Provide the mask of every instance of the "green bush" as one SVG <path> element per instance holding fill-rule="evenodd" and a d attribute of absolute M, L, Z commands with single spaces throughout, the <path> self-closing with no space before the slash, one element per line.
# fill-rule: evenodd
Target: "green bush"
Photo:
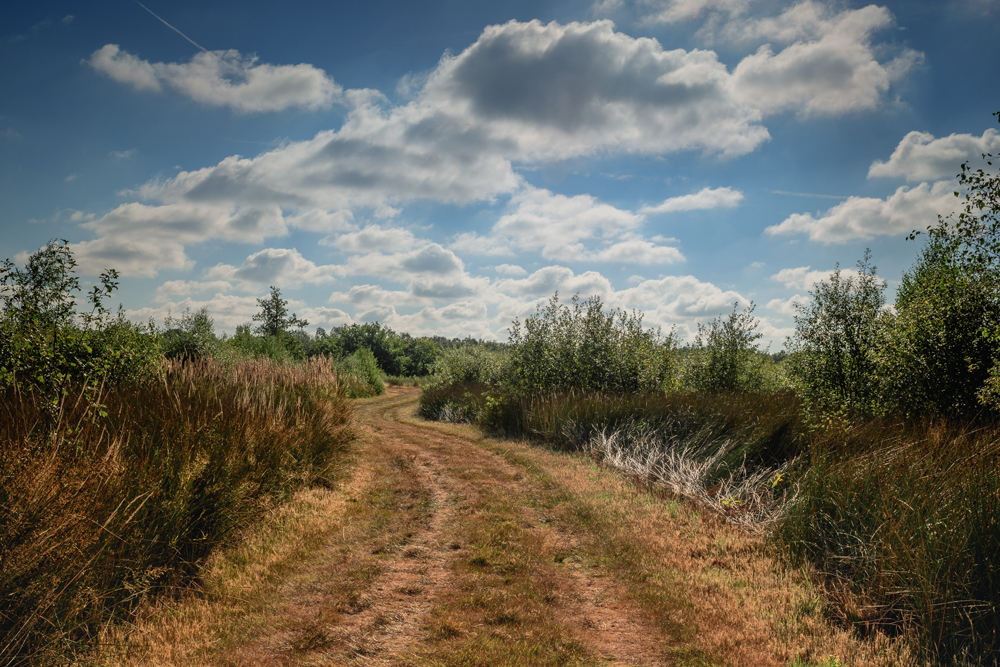
<path fill-rule="evenodd" d="M 570 305 L 560 304 L 556 293 L 546 306 L 523 321 L 515 320 L 510 329 L 510 344 L 507 362 L 503 369 L 501 385 L 514 394 L 527 396 L 576 389 L 591 391 L 658 391 L 671 387 L 675 381 L 675 366 L 672 354 L 675 346 L 674 334 L 662 336 L 660 331 L 642 327 L 642 313 L 616 310 L 605 312 L 603 304 L 597 296 L 582 301 L 575 295 Z"/>
<path fill-rule="evenodd" d="M 384 377 L 372 351 L 364 347 L 355 351 L 352 355 L 341 360 L 336 366 L 338 374 L 346 383 L 348 396 L 352 398 L 362 398 L 380 395 L 385 393 Z"/>
<path fill-rule="evenodd" d="M 193 313 L 187 308 L 179 319 L 174 319 L 169 313 L 164 323 L 164 329 L 160 335 L 160 344 L 164 357 L 168 359 L 176 359 L 180 358 L 195 359 L 215 354 L 218 350 L 219 342 L 214 333 L 214 322 L 206 307 Z"/>
<path fill-rule="evenodd" d="M 754 306 L 752 302 L 742 313 L 738 312 L 738 304 L 734 304 L 734 310 L 726 320 L 721 317 L 714 319 L 707 325 L 699 325 L 695 345 L 684 365 L 682 384 L 686 389 L 705 392 L 746 391 L 757 392 L 765 389 L 766 377 L 765 372 L 766 358 L 758 348 L 757 341 L 764 335 L 757 331 L 759 323 L 753 316 Z"/>
<path fill-rule="evenodd" d="M 469 383 L 499 386 L 503 381 L 511 357 L 505 349 L 495 349 L 478 345 L 466 345 L 445 350 L 432 369 L 431 386 L 444 386 Z"/>
<path fill-rule="evenodd" d="M 824 411 L 845 411 L 851 413 L 873 412 L 878 402 L 878 383 L 877 353 L 883 314 L 885 282 L 877 277 L 876 268 L 870 261 L 870 251 L 866 250 L 864 258 L 858 262 L 857 276 L 845 276 L 838 266 L 829 279 L 818 283 L 810 293 L 811 303 L 800 307 L 795 319 L 796 331 L 787 343 L 790 353 L 789 368 L 804 397 Z"/>

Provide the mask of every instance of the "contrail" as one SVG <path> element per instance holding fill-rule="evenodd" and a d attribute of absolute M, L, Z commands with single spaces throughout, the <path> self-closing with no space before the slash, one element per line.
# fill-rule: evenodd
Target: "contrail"
<path fill-rule="evenodd" d="M 195 42 L 179 30 L 167 22 L 147 7 L 137 0 L 134 0 L 137 4 L 148 12 L 168 27 L 180 35 L 186 40 L 201 50 L 201 51 L 208 52 L 208 50 Z"/>

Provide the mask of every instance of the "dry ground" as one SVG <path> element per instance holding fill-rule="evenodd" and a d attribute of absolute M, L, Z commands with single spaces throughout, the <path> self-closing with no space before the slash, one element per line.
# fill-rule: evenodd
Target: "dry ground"
<path fill-rule="evenodd" d="M 305 491 L 208 565 L 199 590 L 151 607 L 132 628 L 108 630 L 105 650 L 85 662 L 106 665 L 511 665 L 780 665 L 897 664 L 906 657 L 891 645 L 859 644 L 823 619 L 821 597 L 804 573 L 780 568 L 757 540 L 692 507 L 636 485 L 582 457 L 555 453 L 524 443 L 483 438 L 473 427 L 428 423 L 415 416 L 419 389 L 392 387 L 386 396 L 357 402 L 361 438 L 337 485 Z"/>

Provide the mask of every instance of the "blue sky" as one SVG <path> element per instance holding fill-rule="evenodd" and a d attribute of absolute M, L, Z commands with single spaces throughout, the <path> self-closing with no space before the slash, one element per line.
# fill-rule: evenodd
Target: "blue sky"
<path fill-rule="evenodd" d="M 1000 150 L 997 128 L 1000 2 L 993 0 L 880 3 L 744 0 L 622 0 L 480 3 L 173 2 L 116 0 L 100 3 L 34 1 L 0 9 L 0 257 L 21 258 L 53 238 L 69 239 L 88 281 L 110 266 L 122 273 L 120 301 L 137 322 L 206 306 L 224 332 L 250 320 L 269 285 L 276 285 L 311 327 L 377 320 L 408 333 L 504 339 L 509 323 L 558 290 L 561 296 L 598 294 L 611 306 L 643 310 L 647 322 L 689 337 L 699 323 L 752 301 L 773 350 L 790 334 L 792 306 L 837 264 L 851 268 L 867 246 L 891 290 L 919 250 L 905 235 L 956 209 L 954 177 L 963 161 Z"/>

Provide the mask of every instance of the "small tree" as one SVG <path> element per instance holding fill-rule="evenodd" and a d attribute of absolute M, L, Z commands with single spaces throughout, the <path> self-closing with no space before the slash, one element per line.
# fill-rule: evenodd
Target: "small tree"
<path fill-rule="evenodd" d="M 717 318 L 704 326 L 699 323 L 694 352 L 686 374 L 686 383 L 693 389 L 710 392 L 731 391 L 759 391 L 764 384 L 763 359 L 756 342 L 764 335 L 757 331 L 760 322 L 753 316 L 754 304 L 750 304 L 742 313 L 738 311 L 738 303 L 734 303 L 734 310 L 727 319 Z"/>
<path fill-rule="evenodd" d="M 279 337 L 293 329 L 308 326 L 308 321 L 299 318 L 293 313 L 289 315 L 287 304 L 287 300 L 283 299 L 279 288 L 271 285 L 269 297 L 263 298 L 258 298 L 257 302 L 261 309 L 259 313 L 253 316 L 253 320 L 261 323 L 256 330 L 262 335 Z"/>
<path fill-rule="evenodd" d="M 787 344 L 792 353 L 789 360 L 790 371 L 799 382 L 806 397 L 819 404 L 822 409 L 846 409 L 850 411 L 871 411 L 877 396 L 877 365 L 876 352 L 879 339 L 880 318 L 883 312 L 885 284 L 876 274 L 876 268 L 871 262 L 871 251 L 866 249 L 863 259 L 857 263 L 857 276 L 845 276 L 838 265 L 828 280 L 819 282 L 810 293 L 810 304 L 797 306 L 798 313 L 795 317 L 796 331 Z"/>

